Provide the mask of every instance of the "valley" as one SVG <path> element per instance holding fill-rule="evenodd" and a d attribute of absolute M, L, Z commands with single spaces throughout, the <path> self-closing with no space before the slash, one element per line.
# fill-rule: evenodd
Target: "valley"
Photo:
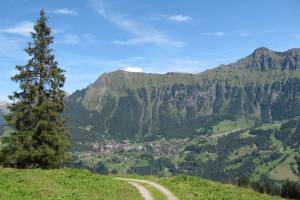
<path fill-rule="evenodd" d="M 264 48 L 257 48 L 252 54 L 229 65 L 222 65 L 216 68 L 197 74 L 171 73 L 163 74 L 152 74 L 117 71 L 103 74 L 92 84 L 85 89 L 75 92 L 66 99 L 64 116 L 68 119 L 66 125 L 71 132 L 73 162 L 71 166 L 82 167 L 101 173 L 167 176 L 185 174 L 225 182 L 236 182 L 239 177 L 248 176 L 252 181 L 269 180 L 277 182 L 287 179 L 294 180 L 299 180 L 299 133 L 298 128 L 300 112 L 300 61 L 300 49 L 291 49 L 284 52 L 277 52 Z M 292 128 L 287 128 L 290 123 L 294 123 Z"/>
<path fill-rule="evenodd" d="M 77 91 L 66 98 L 63 116 L 66 120 L 65 126 L 70 133 L 71 145 L 70 154 L 72 159 L 66 166 L 86 169 L 101 174 L 123 176 L 133 175 L 167 177 L 186 175 L 227 183 L 237 184 L 243 177 L 247 177 L 251 183 L 270 182 L 277 184 L 288 179 L 294 181 L 300 181 L 300 53 L 299 49 L 292 49 L 285 52 L 276 52 L 263 48 L 258 48 L 250 55 L 230 65 L 222 65 L 214 69 L 197 74 L 170 73 L 164 74 L 152 74 L 117 71 L 101 75 L 96 81 L 85 89 Z M 0 138 L 9 135 L 13 130 L 4 124 L 3 115 L 2 119 Z M 1 116 L 6 112 L 6 107 L 2 106 Z"/>
<path fill-rule="evenodd" d="M 162 1 L 112 0 L 60 1 L 9 0 L 1 5 L 0 40 L 0 200 L 206 200 L 259 200 L 300 199 L 300 49 L 299 0 L 234 1 L 180 1 L 166 0 Z"/>
<path fill-rule="evenodd" d="M 299 180 L 298 166 L 295 160 L 299 155 L 299 148 L 291 147 L 283 144 L 281 140 L 274 135 L 281 133 L 282 128 L 287 122 L 277 122 L 270 124 L 264 124 L 253 129 L 248 128 L 238 129 L 233 126 L 231 132 L 219 133 L 221 125 L 217 125 L 219 131 L 215 134 L 201 135 L 191 138 L 165 140 L 164 138 L 152 141 L 146 141 L 142 143 L 126 140 L 120 143 L 113 140 L 100 140 L 103 142 L 91 144 L 92 148 L 90 152 L 73 152 L 75 166 L 83 167 L 100 173 L 152 175 L 167 176 L 183 174 L 197 176 L 220 181 L 234 182 L 241 174 L 251 178 L 254 182 L 263 179 L 270 179 L 274 181 L 282 181 L 288 178 L 295 181 Z M 225 125 L 224 130 L 229 130 Z"/>

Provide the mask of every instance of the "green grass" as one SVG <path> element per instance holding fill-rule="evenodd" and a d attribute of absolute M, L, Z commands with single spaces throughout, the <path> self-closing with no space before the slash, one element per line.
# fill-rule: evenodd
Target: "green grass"
<path fill-rule="evenodd" d="M 290 148 L 285 149 L 287 150 L 282 151 L 283 155 L 279 158 L 275 160 L 273 160 L 269 162 L 261 164 L 259 163 L 260 161 L 259 159 L 255 159 L 254 162 L 255 162 L 257 166 L 253 174 L 252 175 L 252 180 L 257 181 L 263 175 L 267 174 L 271 171 L 276 167 L 277 167 L 283 163 L 285 156 L 290 157 L 294 155 L 294 150 Z M 285 178 L 281 179 L 283 180 L 287 179 Z M 278 178 L 278 177 L 279 176 L 275 177 Z M 285 172 L 280 172 L 283 173 Z M 279 171 L 281 171 L 280 169 Z M 281 177 L 283 177 L 282 175 Z M 272 178 L 271 176 L 270 178 Z"/>
<path fill-rule="evenodd" d="M 259 129 L 265 130 L 272 129 L 276 129 L 280 128 L 280 127 L 282 123 L 280 122 L 275 122 L 273 123 L 267 123 L 260 126 Z"/>
<path fill-rule="evenodd" d="M 124 181 L 118 180 L 113 177 L 96 175 L 84 170 L 74 169 L 46 170 L 28 170 L 6 169 L 0 169 L 0 199 L 11 200 L 74 200 L 88 199 L 103 200 L 119 200 L 123 199 L 134 200 L 142 200 L 141 196 L 135 188 Z M 172 191 L 180 200 L 223 199 L 241 199 L 250 200 L 263 199 L 267 200 L 272 199 L 280 199 L 278 198 L 260 194 L 247 189 L 239 188 L 232 185 L 222 184 L 194 177 L 183 176 L 167 178 L 162 179 L 153 177 L 142 177 L 132 176 L 135 178 L 152 180 L 163 185 Z M 143 184 L 151 193 L 155 200 L 165 200 L 164 195 L 150 185 Z"/>
<path fill-rule="evenodd" d="M 229 154 L 231 155 L 228 156 L 228 160 L 230 161 L 238 159 L 246 156 L 250 154 L 254 151 L 257 150 L 257 146 L 255 145 L 247 145 L 245 146 L 235 150 Z"/>
<path fill-rule="evenodd" d="M 197 154 L 196 153 L 196 158 L 202 161 L 203 162 L 208 162 L 210 160 L 214 161 L 215 160 L 216 160 L 218 155 L 216 154 L 218 153 L 203 152 L 205 153 Z"/>
<path fill-rule="evenodd" d="M 294 173 L 291 167 L 291 163 L 295 162 L 294 158 L 295 157 L 292 156 L 288 157 L 281 163 L 277 166 L 269 173 L 269 177 L 273 180 L 281 181 L 287 179 L 291 180 L 292 181 L 299 181 L 299 177 L 295 174 Z"/>
<path fill-rule="evenodd" d="M 230 165 L 224 169 L 225 172 L 229 172 L 238 168 L 244 163 L 241 162 L 237 162 L 239 163 L 236 163 L 232 165 Z"/>
<path fill-rule="evenodd" d="M 134 176 L 126 176 L 122 178 L 144 179 L 153 181 L 162 185 L 169 189 L 173 193 L 181 200 L 233 200 L 231 199 L 238 200 L 278 200 L 283 198 L 271 196 L 259 193 L 256 192 L 250 189 L 242 188 L 229 184 L 224 184 L 212 181 L 191 176 L 177 176 L 173 177 L 159 178 L 151 176 L 138 176 L 132 175 Z"/>
<path fill-rule="evenodd" d="M 7 200 L 44 200 L 48 199 L 55 200 L 87 200 L 91 199 L 98 200 L 118 200 L 123 199 L 138 200 L 142 199 L 136 189 L 123 181 L 117 180 L 111 177 L 96 175 L 84 170 L 74 169 L 46 170 L 27 170 L 5 169 L 0 169 L 0 199 Z"/>
<path fill-rule="evenodd" d="M 275 134 L 274 132 L 273 132 L 270 137 L 272 144 L 278 149 L 282 149 L 283 147 L 282 142 L 280 140 L 276 139 Z"/>
<path fill-rule="evenodd" d="M 241 119 L 236 121 L 229 120 L 225 120 L 218 123 L 217 125 L 213 126 L 213 133 L 215 134 L 219 134 L 229 132 L 238 129 L 247 128 L 251 127 L 251 126 L 253 122 L 249 121 L 248 121 L 245 119 Z"/>
<path fill-rule="evenodd" d="M 218 200 L 220 199 L 225 200 L 229 200 L 233 199 L 238 200 L 238 199 L 243 200 L 262 200 L 281 199 L 279 198 L 257 193 L 249 189 L 239 188 L 235 186 L 227 184 L 223 184 L 201 179 L 194 177 L 184 176 L 175 177 L 162 179 L 157 179 L 157 182 L 165 186 L 170 189 L 173 193 L 177 195 L 179 199 L 184 200 Z"/>

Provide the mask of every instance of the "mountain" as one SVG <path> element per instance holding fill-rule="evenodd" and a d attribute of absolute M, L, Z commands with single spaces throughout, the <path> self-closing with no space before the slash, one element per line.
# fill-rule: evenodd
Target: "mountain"
<path fill-rule="evenodd" d="M 4 132 L 4 130 L 5 126 L 4 126 L 6 122 L 5 121 L 4 116 L 8 111 L 7 106 L 10 105 L 6 102 L 0 102 L 0 137 Z"/>
<path fill-rule="evenodd" d="M 0 126 L 5 124 L 4 116 L 8 111 L 7 106 L 10 105 L 6 102 L 0 102 Z"/>
<path fill-rule="evenodd" d="M 92 141 L 102 136 L 120 140 L 128 139 L 139 140 L 158 137 L 177 138 L 198 135 L 198 130 L 215 125 L 224 120 L 231 120 L 244 119 L 251 125 L 282 120 L 300 115 L 300 103 L 299 99 L 300 85 L 300 49 L 293 49 L 283 52 L 277 52 L 264 48 L 258 48 L 250 55 L 234 63 L 227 65 L 222 65 L 214 69 L 197 74 L 173 73 L 159 74 L 133 73 L 119 70 L 101 75 L 95 82 L 84 89 L 76 92 L 65 99 L 66 107 L 64 115 L 68 118 L 67 123 L 72 130 L 73 139 L 77 141 Z"/>
<path fill-rule="evenodd" d="M 4 115 L 4 113 L 0 111 L 0 126 L 5 124 Z"/>
<path fill-rule="evenodd" d="M 256 49 L 251 55 L 250 55 L 245 58 L 241 59 L 237 62 L 232 64 L 227 65 L 223 65 L 223 67 L 240 68 L 244 68 L 257 71 L 271 71 L 275 70 L 286 71 L 294 71 L 298 69 L 299 69 L 299 49 L 296 49 L 296 48 L 288 50 L 284 52 L 278 52 L 272 51 L 264 47 Z"/>
<path fill-rule="evenodd" d="M 185 174 L 220 181 L 235 182 L 238 177 L 243 176 L 249 177 L 253 181 L 281 181 L 288 178 L 294 181 L 300 180 L 300 61 L 300 49 L 293 49 L 283 52 L 277 52 L 264 48 L 258 48 L 250 55 L 231 64 L 225 65 L 196 74 L 176 73 L 157 74 L 135 73 L 120 70 L 102 75 L 92 84 L 82 90 L 77 91 L 66 98 L 64 115 L 66 119 L 66 123 L 71 135 L 73 161 L 72 166 L 88 168 L 94 170 L 110 171 L 111 173 L 167 176 Z"/>

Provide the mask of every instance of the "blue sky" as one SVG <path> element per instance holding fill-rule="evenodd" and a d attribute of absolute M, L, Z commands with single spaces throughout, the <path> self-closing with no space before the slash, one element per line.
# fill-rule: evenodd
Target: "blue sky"
<path fill-rule="evenodd" d="M 78 89 L 82 89 L 95 80 L 100 74 L 120 69 L 125 69 L 131 71 L 139 71 L 161 73 L 172 71 L 197 73 L 209 68 L 232 62 L 251 53 L 254 49 L 263 46 L 277 51 L 300 47 L 300 0 L 229 0 L 225 1 L 217 0 L 121 0 L 42 0 L 38 1 L 30 0 L 5 0 L 6 4 L 1 4 L 0 13 L 0 100 L 7 100 L 7 96 L 18 87 L 9 78 L 16 73 L 14 66 L 25 64 L 28 58 L 22 50 L 31 39 L 29 34 L 41 8 L 45 9 L 49 19 L 49 24 L 54 30 L 55 43 L 52 47 L 60 66 L 66 70 L 67 81 L 64 89 L 70 93 Z"/>

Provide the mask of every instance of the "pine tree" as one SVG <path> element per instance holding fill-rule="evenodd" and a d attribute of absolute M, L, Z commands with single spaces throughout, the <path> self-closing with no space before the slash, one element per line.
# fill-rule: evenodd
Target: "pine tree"
<path fill-rule="evenodd" d="M 65 82 L 64 71 L 58 65 L 53 54 L 53 50 L 49 47 L 53 42 L 53 38 L 51 35 L 51 29 L 47 25 L 47 17 L 43 9 L 41 10 L 39 18 L 34 26 L 34 32 L 32 33 L 33 43 L 29 43 L 25 51 L 30 57 L 27 64 L 23 66 L 15 66 L 19 73 L 12 78 L 20 87 L 19 91 L 15 91 L 9 98 L 14 103 L 9 107 L 10 112 L 5 118 L 9 125 L 15 129 L 15 132 L 2 140 L 3 147 L 0 153 L 0 162 L 5 166 L 21 168 L 55 168 L 63 165 L 68 159 L 67 151 L 69 147 L 68 136 L 64 127 L 64 121 L 61 115 L 63 108 L 63 99 L 65 94 L 62 88 Z"/>

